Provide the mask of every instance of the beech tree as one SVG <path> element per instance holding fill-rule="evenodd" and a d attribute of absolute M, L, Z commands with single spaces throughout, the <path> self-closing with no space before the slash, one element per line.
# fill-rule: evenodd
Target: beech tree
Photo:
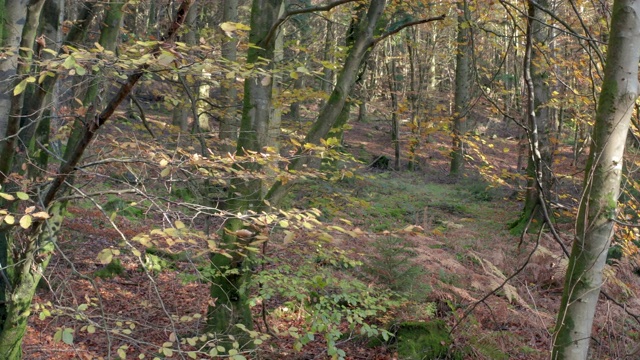
<path fill-rule="evenodd" d="M 602 87 L 598 102 L 589 157 L 585 174 L 584 186 L 577 218 L 576 231 L 566 276 L 562 300 L 553 341 L 552 359 L 586 359 L 588 355 L 593 321 L 603 279 L 603 273 L 617 215 L 625 146 L 630 120 L 638 94 L 638 64 L 640 52 L 640 0 L 615 0 L 612 11 L 611 27 Z"/>

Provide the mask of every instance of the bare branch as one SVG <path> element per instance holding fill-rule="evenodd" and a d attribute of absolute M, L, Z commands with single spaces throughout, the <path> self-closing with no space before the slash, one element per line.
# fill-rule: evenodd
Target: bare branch
<path fill-rule="evenodd" d="M 401 25 L 397 28 L 392 31 L 386 33 L 377 38 L 372 42 L 372 46 L 392 35 L 393 35 L 408 27 L 426 23 L 434 21 L 444 20 L 447 16 L 444 14 L 439 16 L 430 18 L 413 21 L 405 23 Z"/>
<path fill-rule="evenodd" d="M 357 0 L 337 0 L 337 1 L 324 5 L 315 6 L 296 10 L 289 11 L 284 14 L 274 23 L 264 39 L 257 45 L 263 47 L 270 43 L 280 25 L 281 25 L 286 21 L 292 16 L 313 12 L 321 12 L 328 11 L 340 5 L 352 2 L 359 1 Z"/>

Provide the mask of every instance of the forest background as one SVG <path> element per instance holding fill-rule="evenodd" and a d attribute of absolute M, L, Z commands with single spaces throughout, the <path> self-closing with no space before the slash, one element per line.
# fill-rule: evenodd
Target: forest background
<path fill-rule="evenodd" d="M 638 164 L 638 63 L 640 55 L 640 2 L 632 0 L 600 1 L 433 1 L 338 0 L 329 2 L 272 0 L 180 1 L 108 1 L 2 0 L 0 71 L 0 317 L 0 358 L 310 358 L 540 358 L 569 359 L 637 357 L 640 308 L 638 301 L 638 184 L 634 177 Z"/>

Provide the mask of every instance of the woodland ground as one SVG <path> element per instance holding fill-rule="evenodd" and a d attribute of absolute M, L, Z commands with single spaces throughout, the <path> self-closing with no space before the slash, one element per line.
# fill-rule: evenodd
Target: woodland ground
<path fill-rule="evenodd" d="M 364 261 L 377 252 L 376 241 L 391 236 L 403 238 L 413 253 L 409 260 L 423 270 L 412 281 L 421 291 L 411 293 L 418 306 L 435 306 L 433 311 L 421 311 L 409 308 L 393 313 L 396 320 L 430 321 L 439 317 L 453 328 L 453 348 L 465 349 L 467 358 L 494 359 L 548 359 L 553 326 L 561 297 L 564 260 L 559 245 L 548 232 L 543 233 L 534 254 L 537 233 L 521 238 L 509 232 L 508 223 L 518 217 L 522 202 L 513 193 L 522 189 L 515 179 L 496 184 L 480 175 L 500 177 L 515 170 L 518 143 L 515 139 L 487 134 L 477 140 L 490 168 L 477 161 L 467 167 L 469 176 L 454 183 L 448 176 L 449 137 L 436 135 L 423 148 L 419 171 L 384 171 L 361 168 L 356 171 L 361 178 L 332 182 L 314 181 L 297 188 L 287 201 L 297 207 L 317 207 L 323 211 L 322 221 L 337 224 L 357 236 L 335 231 L 332 245 L 352 258 Z M 47 284 L 38 291 L 34 304 L 53 304 L 58 312 L 41 320 L 38 309 L 34 310 L 24 345 L 25 359 L 117 358 L 117 349 L 127 343 L 127 358 L 137 358 L 141 352 L 151 359 L 170 337 L 170 326 L 189 334 L 202 329 L 208 301 L 208 285 L 188 280 L 186 274 L 196 275 L 193 265 L 182 261 L 173 269 L 164 269 L 150 276 L 139 271 L 133 257 L 124 254 L 120 258 L 125 271 L 119 276 L 102 279 L 93 275 L 102 267 L 95 259 L 102 249 L 120 245 L 123 236 L 130 238 L 163 223 L 161 219 L 119 215 L 115 220 L 119 230 L 113 229 L 108 218 L 89 202 L 83 200 L 70 207 L 57 252 L 47 271 Z M 601 301 L 594 326 L 593 359 L 624 358 L 640 335 L 638 323 L 621 308 L 608 301 Z M 557 210 L 557 228 L 566 247 L 571 245 L 575 201 L 582 176 L 582 165 L 572 166 L 570 146 L 560 148 L 557 165 L 559 193 L 569 195 L 561 200 L 570 211 Z M 391 158 L 390 126 L 382 120 L 356 124 L 345 136 L 346 147 L 355 157 L 368 162 L 377 155 L 385 154 Z M 323 340 L 318 338 L 298 352 L 293 351 L 293 338 L 282 335 L 266 341 L 251 358 L 274 359 L 319 359 L 327 357 Z M 618 282 L 610 276 L 604 289 L 634 314 L 640 314 L 638 296 L 640 284 L 629 265 L 609 269 L 618 272 Z M 354 339 L 339 344 L 349 359 L 397 359 L 394 345 L 369 348 L 366 341 Z M 293 262 L 302 261 L 303 253 L 313 251 L 301 231 L 292 245 L 276 239 L 265 248 L 268 256 Z M 110 127 L 98 139 L 100 150 L 106 153 L 114 143 L 105 133 L 116 139 L 131 141 L 134 136 L 143 136 L 142 131 L 121 123 Z M 271 312 L 266 318 L 272 331 L 302 325 L 299 316 L 275 316 L 278 298 L 266 305 Z M 78 305 L 97 298 L 98 293 L 103 307 L 91 307 L 85 312 L 98 328 L 105 326 L 115 329 L 109 338 L 103 331 L 86 332 L 87 319 L 76 319 Z M 73 346 L 54 340 L 54 335 L 62 326 L 75 329 Z M 495 294 L 484 297 L 526 263 L 526 267 Z M 255 306 L 258 329 L 265 329 L 259 306 Z M 95 187 L 107 186 L 105 182 L 96 181 Z M 378 324 L 394 319 L 374 319 Z"/>

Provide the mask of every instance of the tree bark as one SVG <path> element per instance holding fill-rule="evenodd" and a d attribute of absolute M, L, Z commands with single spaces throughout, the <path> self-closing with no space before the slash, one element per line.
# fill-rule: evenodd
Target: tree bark
<path fill-rule="evenodd" d="M 18 136 L 25 95 L 25 90 L 15 96 L 12 91 L 20 82 L 26 78 L 30 70 L 31 63 L 33 59 L 33 52 L 24 49 L 33 49 L 35 39 L 39 24 L 40 13 L 45 0 L 31 0 L 27 5 L 27 11 L 26 16 L 22 24 L 22 34 L 20 34 L 20 49 L 18 52 L 20 58 L 15 69 L 15 78 L 7 83 L 12 84 L 9 90 L 10 104 L 4 135 L 8 137 L 1 142 L 0 154 L 6 155 L 0 157 L 0 184 L 11 171 L 13 163 L 13 156 L 6 156 L 13 153 L 18 145 Z"/>
<path fill-rule="evenodd" d="M 633 109 L 638 93 L 638 65 L 640 50 L 640 0 L 616 0 L 613 6 L 610 36 L 604 78 L 597 108 L 592 142 L 584 182 L 584 188 L 577 220 L 575 237 L 567 270 L 561 306 L 558 316 L 553 344 L 552 359 L 587 359 L 593 320 L 600 291 L 603 281 L 603 272 L 617 214 L 617 205 L 620 188 L 625 142 Z"/>
<path fill-rule="evenodd" d="M 40 226 L 40 231 L 34 228 L 26 230 L 20 230 L 20 234 L 11 233 L 9 229 L 5 229 L 0 232 L 0 237 L 10 243 L 19 239 L 26 244 L 26 248 L 15 258 L 8 265 L 15 267 L 11 274 L 12 290 L 7 298 L 6 313 L 0 333 L 0 359 L 15 360 L 21 359 L 22 355 L 21 345 L 26 329 L 31 310 L 31 304 L 38 283 L 42 277 L 54 250 L 54 244 L 64 216 L 64 204 L 57 203 L 49 209 L 50 218 Z"/>

